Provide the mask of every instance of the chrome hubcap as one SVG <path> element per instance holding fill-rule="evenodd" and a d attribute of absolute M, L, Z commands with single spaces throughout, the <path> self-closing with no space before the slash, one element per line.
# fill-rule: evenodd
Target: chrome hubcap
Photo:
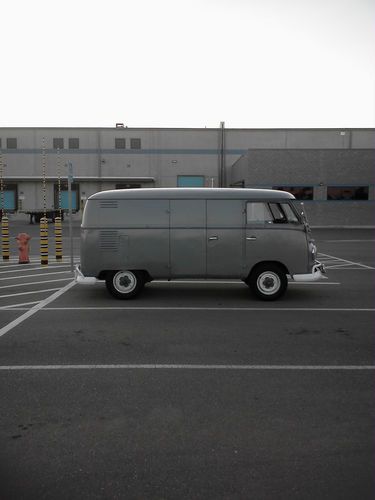
<path fill-rule="evenodd" d="M 271 295 L 275 293 L 280 289 L 281 283 L 279 276 L 275 273 L 268 271 L 263 273 L 258 277 L 257 282 L 257 287 L 263 294 L 267 295 Z"/>
<path fill-rule="evenodd" d="M 113 283 L 114 287 L 118 292 L 123 293 L 130 293 L 135 289 L 137 282 L 136 278 L 132 272 L 128 271 L 120 271 L 116 273 L 113 279 Z"/>

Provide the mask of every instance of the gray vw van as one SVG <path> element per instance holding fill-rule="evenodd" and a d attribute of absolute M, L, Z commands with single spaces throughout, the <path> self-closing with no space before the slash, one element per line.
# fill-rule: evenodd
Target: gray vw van
<path fill-rule="evenodd" d="M 108 290 L 115 298 L 128 299 L 137 295 L 146 283 L 156 279 L 170 280 L 183 278 L 196 279 L 234 278 L 245 282 L 256 296 L 264 300 L 274 300 L 282 296 L 287 288 L 288 278 L 297 281 L 314 281 L 321 278 L 325 268 L 316 259 L 317 250 L 306 219 L 293 195 L 281 191 L 260 189 L 200 188 L 150 188 L 144 189 L 102 191 L 89 197 L 84 210 L 81 228 L 81 260 L 76 269 L 76 282 L 82 284 L 92 284 L 104 279 Z"/>

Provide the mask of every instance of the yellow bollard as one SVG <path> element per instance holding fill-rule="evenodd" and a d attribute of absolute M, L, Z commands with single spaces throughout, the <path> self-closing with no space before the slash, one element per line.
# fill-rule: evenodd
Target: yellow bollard
<path fill-rule="evenodd" d="M 3 260 L 9 260 L 10 253 L 9 236 L 9 223 L 8 216 L 4 215 L 1 222 L 2 228 L 2 250 Z"/>
<path fill-rule="evenodd" d="M 55 249 L 56 261 L 61 261 L 62 259 L 62 226 L 61 217 L 56 217 L 55 220 Z"/>
<path fill-rule="evenodd" d="M 47 218 L 44 217 L 40 219 L 40 247 L 41 265 L 48 265 L 48 222 Z"/>

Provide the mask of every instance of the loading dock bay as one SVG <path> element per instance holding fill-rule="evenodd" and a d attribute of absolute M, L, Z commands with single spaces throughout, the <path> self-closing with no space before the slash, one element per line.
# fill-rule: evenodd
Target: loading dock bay
<path fill-rule="evenodd" d="M 82 287 L 73 284 L 68 260 L 41 268 L 35 255 L 29 265 L 19 266 L 15 259 L 0 265 L 0 389 L 1 399 L 0 454 L 0 497 L 32 499 L 159 498 L 245 499 L 250 498 L 374 498 L 374 454 L 373 425 L 375 415 L 374 382 L 375 271 L 374 230 L 315 230 L 321 260 L 326 263 L 328 278 L 318 283 L 291 283 L 284 299 L 270 304 L 254 300 L 244 284 L 203 282 L 198 285 L 187 281 L 149 283 L 143 294 L 133 301 L 116 301 L 107 294 L 104 286 Z"/>

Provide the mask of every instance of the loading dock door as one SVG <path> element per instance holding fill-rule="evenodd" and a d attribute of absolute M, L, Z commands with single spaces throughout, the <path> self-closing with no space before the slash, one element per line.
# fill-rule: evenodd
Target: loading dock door
<path fill-rule="evenodd" d="M 5 190 L 3 193 L 3 204 L 0 208 L 2 208 L 6 211 L 15 211 L 16 209 L 16 191 L 14 190 Z"/>
<path fill-rule="evenodd" d="M 61 208 L 67 210 L 69 207 L 69 200 L 68 191 L 62 190 L 61 193 Z M 77 198 L 78 198 L 76 189 L 72 189 L 71 194 L 71 207 L 73 211 L 77 211 Z"/>
<path fill-rule="evenodd" d="M 201 277 L 206 275 L 206 200 L 182 200 L 170 200 L 170 247 L 171 273 L 173 277 Z"/>

